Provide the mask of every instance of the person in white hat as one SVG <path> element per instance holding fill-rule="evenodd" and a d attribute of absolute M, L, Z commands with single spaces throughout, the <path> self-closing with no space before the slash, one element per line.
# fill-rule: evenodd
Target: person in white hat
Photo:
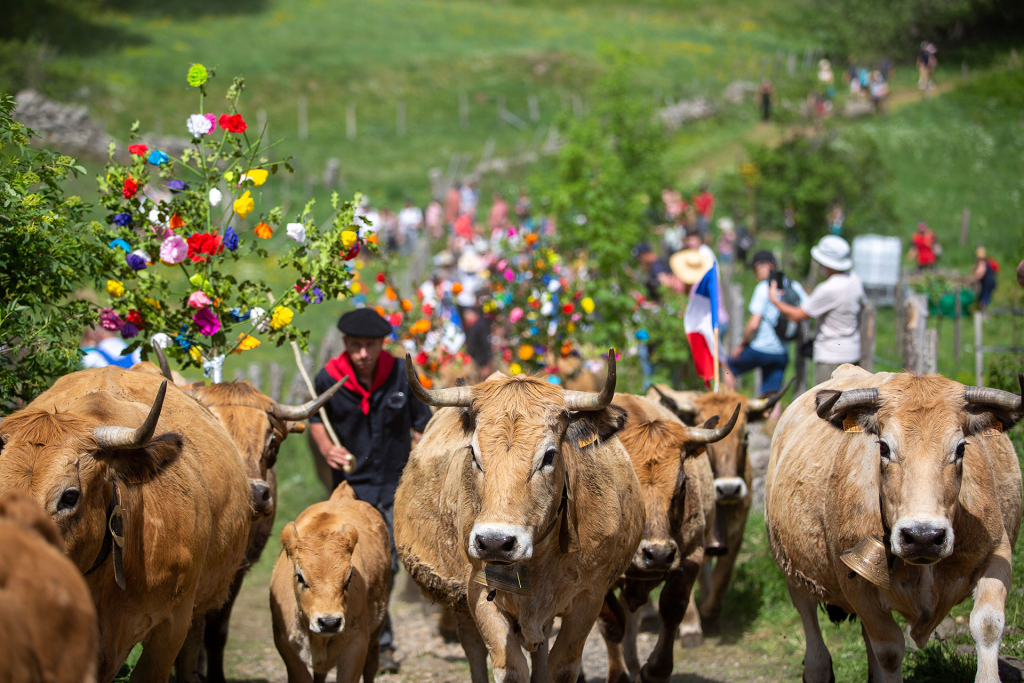
<path fill-rule="evenodd" d="M 811 250 L 811 256 L 823 269 L 827 277 L 800 306 L 789 305 L 780 299 L 780 291 L 774 282 L 770 285 L 769 297 L 783 316 L 795 322 L 811 318 L 817 319 L 817 331 L 813 344 L 814 381 L 816 385 L 829 379 L 836 368 L 845 363 L 859 364 L 861 357 L 859 319 L 865 296 L 863 286 L 858 276 L 852 272 L 851 247 L 842 237 L 827 234 Z"/>

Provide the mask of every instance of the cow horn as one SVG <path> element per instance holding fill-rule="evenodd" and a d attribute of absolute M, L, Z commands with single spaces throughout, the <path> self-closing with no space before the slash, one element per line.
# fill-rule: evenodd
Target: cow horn
<path fill-rule="evenodd" d="M 568 410 L 581 411 L 597 411 L 606 408 L 611 402 L 614 396 L 616 381 L 616 372 L 615 349 L 610 349 L 608 354 L 606 383 L 602 390 L 599 394 L 577 391 L 564 391 L 563 398 L 565 406 Z"/>
<path fill-rule="evenodd" d="M 694 416 L 699 412 L 699 408 L 691 402 L 686 400 L 678 400 L 664 393 L 656 384 L 650 385 L 659 396 L 663 405 L 677 414 L 686 414 L 690 416 Z"/>
<path fill-rule="evenodd" d="M 169 381 L 174 382 L 168 360 L 162 346 L 154 339 L 151 343 L 158 360 L 159 366 L 164 377 Z"/>
<path fill-rule="evenodd" d="M 747 410 L 748 414 L 756 414 L 769 412 L 788 390 L 792 387 L 796 380 L 795 374 L 786 385 L 779 391 L 773 392 L 761 398 L 747 400 Z"/>
<path fill-rule="evenodd" d="M 1017 395 L 1011 392 L 985 387 L 965 387 L 964 398 L 968 404 L 979 405 L 987 405 L 1013 413 L 1018 413 L 1024 411 L 1024 374 L 1018 373 L 1018 379 L 1021 389 L 1021 394 Z"/>
<path fill-rule="evenodd" d="M 416 374 L 411 355 L 406 353 L 406 368 L 408 383 L 413 394 L 419 401 L 427 405 L 438 407 L 472 407 L 472 388 L 467 386 L 459 386 L 436 390 L 425 389 L 420 382 Z"/>
<path fill-rule="evenodd" d="M 856 409 L 866 407 L 877 406 L 879 402 L 879 391 L 874 388 L 865 388 L 845 391 L 825 390 L 819 391 L 816 397 L 817 402 L 816 413 L 820 418 L 828 420 Z"/>
<path fill-rule="evenodd" d="M 143 424 L 136 429 L 120 426 L 101 426 L 92 428 L 92 433 L 99 447 L 105 449 L 113 449 L 124 450 L 140 448 L 146 445 L 153 436 L 162 407 L 168 382 L 164 380 L 159 388 L 149 413 Z"/>
<path fill-rule="evenodd" d="M 685 429 L 687 437 L 690 443 L 701 444 L 707 444 L 719 441 L 729 434 L 735 425 L 742 405 L 738 403 L 729 421 L 717 428 L 687 427 Z"/>
<path fill-rule="evenodd" d="M 348 380 L 348 376 L 346 376 L 331 387 L 321 394 L 313 399 L 301 405 L 292 405 L 275 403 L 272 412 L 273 415 L 279 419 L 291 421 L 302 421 L 307 419 L 316 413 L 342 386 Z"/>

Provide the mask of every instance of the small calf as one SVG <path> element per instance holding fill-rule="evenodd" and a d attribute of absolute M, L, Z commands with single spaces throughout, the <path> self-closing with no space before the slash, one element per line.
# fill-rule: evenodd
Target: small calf
<path fill-rule="evenodd" d="M 0 500 L 0 681 L 15 683 L 46 681 L 57 683 L 95 683 L 99 634 L 96 612 L 87 586 L 79 570 L 63 553 L 64 544 L 56 525 L 27 493 L 14 492 Z"/>
<path fill-rule="evenodd" d="M 350 486 L 344 482 L 336 488 L 329 501 L 310 506 L 282 531 L 283 550 L 274 566 L 270 592 L 275 644 L 287 667 L 289 683 L 323 682 L 330 669 L 337 667 L 337 682 L 356 683 L 362 673 L 364 683 L 373 682 L 378 666 L 379 648 L 378 639 L 385 620 L 391 577 L 390 544 L 384 520 L 373 506 L 356 500 Z"/>

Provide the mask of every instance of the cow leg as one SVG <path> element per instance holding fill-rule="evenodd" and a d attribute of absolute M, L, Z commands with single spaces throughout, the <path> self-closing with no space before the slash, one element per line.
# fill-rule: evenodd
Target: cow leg
<path fill-rule="evenodd" d="M 673 648 L 677 630 L 686 612 L 690 594 L 702 564 L 702 558 L 698 557 L 696 562 L 687 560 L 680 564 L 680 568 L 667 574 L 659 601 L 659 612 L 661 619 L 661 628 L 658 640 L 646 664 L 641 668 L 640 677 L 642 683 L 666 683 L 671 676 L 673 665 Z"/>
<path fill-rule="evenodd" d="M 549 669 L 551 683 L 577 683 L 582 661 L 583 648 L 590 631 L 598 618 L 604 601 L 603 594 L 578 597 L 572 611 L 562 616 L 561 627 L 550 654 Z"/>
<path fill-rule="evenodd" d="M 868 605 L 854 605 L 855 610 L 861 621 L 866 643 L 870 651 L 869 662 L 869 674 L 871 683 L 902 683 L 902 664 L 905 646 L 904 634 L 889 611 L 881 607 L 875 599 Z"/>
<path fill-rule="evenodd" d="M 247 568 L 238 571 L 230 587 L 226 602 L 220 608 L 207 612 L 204 639 L 207 663 L 206 672 L 206 683 L 225 683 L 224 668 L 224 652 L 228 638 L 230 618 L 234 603 L 240 590 Z"/>
<path fill-rule="evenodd" d="M 370 645 L 369 640 L 365 635 L 361 638 L 353 638 L 344 648 L 338 660 L 336 679 L 337 683 L 359 683 L 359 678 L 365 674 L 365 666 L 367 659 L 367 652 Z M 313 683 L 322 683 L 323 679 L 319 680 L 315 678 Z"/>
<path fill-rule="evenodd" d="M 312 679 L 314 683 L 326 683 L 327 673 L 314 673 Z M 340 676 L 341 667 L 339 665 L 337 676 Z M 339 683 L 342 679 L 338 678 Z"/>
<path fill-rule="evenodd" d="M 273 616 L 275 622 L 274 633 L 274 639 L 275 645 L 286 667 L 288 683 L 312 683 L 313 679 L 309 669 L 289 642 L 287 628 L 282 624 L 278 623 L 276 612 Z"/>
<path fill-rule="evenodd" d="M 198 670 L 199 655 L 203 645 L 206 615 L 196 617 L 193 621 L 186 638 L 175 660 L 176 683 L 190 683 L 201 680 Z"/>
<path fill-rule="evenodd" d="M 631 679 L 623 655 L 623 642 L 626 626 L 626 614 L 613 589 L 606 594 L 600 614 L 600 632 L 605 642 L 608 656 L 608 670 L 607 679 L 608 683 L 629 683 Z"/>
<path fill-rule="evenodd" d="M 635 611 L 631 611 L 628 605 L 623 601 L 624 614 L 623 655 L 624 661 L 631 680 L 635 680 L 639 676 L 640 666 L 639 657 L 637 649 L 637 641 L 640 621 L 639 614 L 639 609 Z"/>
<path fill-rule="evenodd" d="M 728 550 L 726 554 L 718 558 L 710 572 L 710 579 L 707 586 L 702 586 L 702 598 L 700 606 L 700 618 L 710 632 L 716 632 L 723 597 L 731 582 L 734 569 L 743 539 L 746 521 L 749 511 L 749 505 L 741 503 L 729 508 L 727 537 L 728 543 Z"/>
<path fill-rule="evenodd" d="M 185 600 L 172 616 L 151 630 L 143 646 L 143 651 L 129 679 L 129 683 L 167 683 L 179 652 L 182 648 L 188 634 L 191 623 L 191 601 Z M 179 680 L 183 680 L 179 675 Z"/>
<path fill-rule="evenodd" d="M 787 585 L 793 604 L 800 616 L 805 634 L 806 647 L 804 661 L 803 683 L 834 683 L 835 679 L 832 667 L 832 660 L 822 637 L 818 620 L 817 611 L 818 602 L 792 582 L 787 580 Z"/>
<path fill-rule="evenodd" d="M 380 627 L 373 632 L 370 636 L 366 650 L 366 655 L 363 667 L 363 683 L 373 683 L 377 671 L 379 666 L 379 655 L 380 653 L 379 640 L 380 635 L 383 629 L 383 622 Z"/>
<path fill-rule="evenodd" d="M 1005 600 L 1011 584 L 1011 548 L 1004 532 L 1000 546 L 989 560 L 985 572 L 975 588 L 974 595 L 974 605 L 970 617 L 970 631 L 975 642 L 978 660 L 976 683 L 998 683 L 998 654 L 1005 621 Z"/>
<path fill-rule="evenodd" d="M 549 640 L 551 631 L 552 623 L 549 623 L 544 630 L 544 638 L 535 651 L 531 653 L 531 683 L 545 683 L 547 679 L 549 647 Z"/>
<path fill-rule="evenodd" d="M 472 683 L 488 683 L 487 664 L 487 648 L 471 615 L 462 613 L 455 613 L 457 634 L 469 664 Z"/>
<path fill-rule="evenodd" d="M 687 609 L 683 618 L 680 629 L 680 643 L 683 647 L 690 648 L 699 647 L 703 642 L 703 630 L 700 615 L 696 606 L 695 595 L 695 591 L 691 590 L 689 596 Z M 705 560 L 707 563 L 711 560 Z"/>

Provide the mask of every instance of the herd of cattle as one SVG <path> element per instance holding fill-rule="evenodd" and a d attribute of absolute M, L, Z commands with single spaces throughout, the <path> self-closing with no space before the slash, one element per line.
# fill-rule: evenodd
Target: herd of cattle
<path fill-rule="evenodd" d="M 717 618 L 732 574 L 751 503 L 751 465 L 747 457 L 747 425 L 766 416 L 781 395 L 752 400 L 735 393 L 678 392 L 658 385 L 644 397 L 615 393 L 615 354 L 602 392 L 571 391 L 536 377 L 495 375 L 475 385 L 426 390 L 410 371 L 411 392 L 437 410 L 411 457 L 396 494 L 394 536 L 403 565 L 426 596 L 452 610 L 474 683 L 487 683 L 489 657 L 495 683 L 577 682 L 585 639 L 597 622 L 607 647 L 609 682 L 666 683 L 672 674 L 675 638 L 694 645 Z M 248 567 L 259 558 L 274 526 L 277 448 L 340 387 L 340 383 L 303 406 L 282 406 L 245 383 L 182 386 L 168 382 L 170 370 L 144 362 L 128 370 L 111 367 L 69 374 L 0 425 L 0 681 L 111 682 L 136 644 L 144 644 L 131 682 L 193 681 L 221 682 L 231 608 Z M 962 385 L 939 376 L 877 373 L 845 365 L 827 382 L 798 397 L 785 411 L 774 433 L 765 489 L 767 536 L 806 632 L 803 681 L 821 683 L 835 680 L 816 614 L 821 603 L 834 620 L 855 614 L 861 621 L 872 682 L 900 681 L 905 638 L 892 612 L 906 618 L 913 640 L 922 646 L 952 607 L 973 594 L 970 628 L 978 654 L 977 682 L 995 683 L 1012 555 L 1022 516 L 1021 468 L 1006 431 L 1024 415 L 1023 394 Z M 287 667 L 289 683 L 323 680 L 332 668 L 343 683 L 373 681 L 391 579 L 388 532 L 379 513 L 343 486 L 285 526 L 269 592 L 275 643 Z M 638 614 L 658 586 L 661 628 L 655 649 L 641 666 L 636 647 Z M 702 601 L 695 605 L 693 586 L 700 579 Z"/>

